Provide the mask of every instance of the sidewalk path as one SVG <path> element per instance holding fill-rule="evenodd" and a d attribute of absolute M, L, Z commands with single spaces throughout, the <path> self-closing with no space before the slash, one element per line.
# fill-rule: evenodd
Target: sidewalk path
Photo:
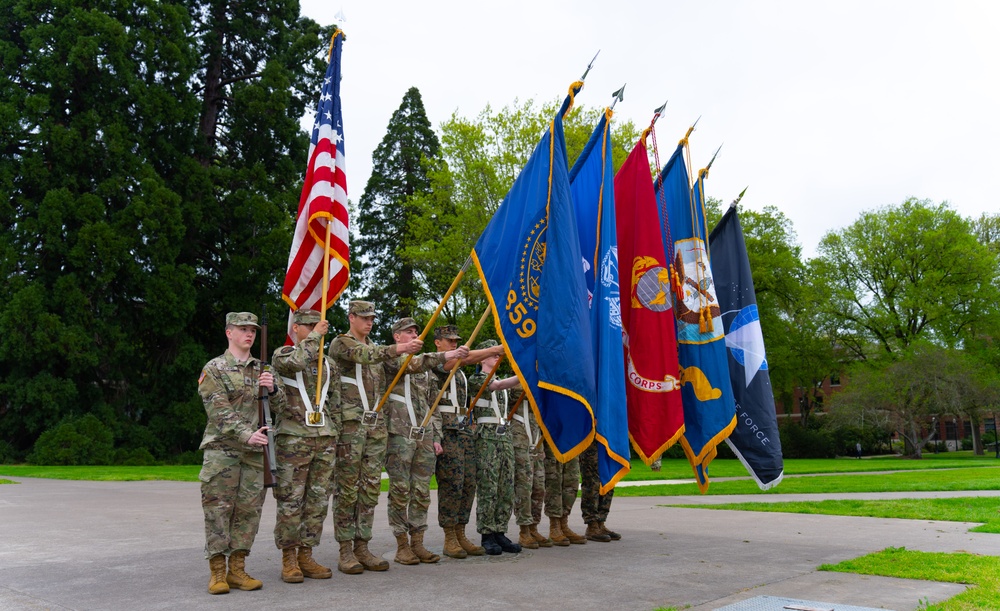
<path fill-rule="evenodd" d="M 940 601 L 963 591 L 961 585 L 816 572 L 818 564 L 835 563 L 894 545 L 914 550 L 998 554 L 999 535 L 969 533 L 970 523 L 726 511 L 669 507 L 663 504 L 846 498 L 893 498 L 918 494 L 718 496 L 702 497 L 616 497 L 608 524 L 623 534 L 623 541 L 537 550 L 494 558 L 444 559 L 439 564 L 405 567 L 393 563 L 388 573 L 348 576 L 335 572 L 333 579 L 286 585 L 280 581 L 280 554 L 273 544 L 274 500 L 268 495 L 258 538 L 247 565 L 251 573 L 264 581 L 264 590 L 211 597 L 206 592 L 208 570 L 203 555 L 203 524 L 197 482 L 87 482 L 9 477 L 21 483 L 0 486 L 0 609 L 297 609 L 501 608 L 506 609 L 652 609 L 663 606 L 705 611 L 760 595 L 767 595 L 907 611 L 917 609 L 921 600 Z M 383 498 L 376 512 L 373 551 L 391 560 L 394 550 Z M 315 553 L 321 563 L 336 565 L 337 547 L 330 537 Z M 434 500 L 427 545 L 440 552 L 443 535 L 437 525 Z M 993 492 L 922 493 L 918 496 L 998 496 Z M 582 528 L 578 506 L 571 517 L 571 526 Z"/>

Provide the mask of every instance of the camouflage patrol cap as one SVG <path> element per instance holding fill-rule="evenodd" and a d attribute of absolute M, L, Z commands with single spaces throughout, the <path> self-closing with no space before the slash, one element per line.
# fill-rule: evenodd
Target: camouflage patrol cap
<path fill-rule="evenodd" d="M 349 305 L 349 314 L 366 317 L 375 317 L 375 311 L 374 304 L 368 301 L 352 300 Z"/>
<path fill-rule="evenodd" d="M 395 334 L 412 327 L 416 328 L 418 326 L 414 319 L 410 317 L 404 317 L 399 320 L 393 324 L 392 329 L 392 333 Z"/>
<path fill-rule="evenodd" d="M 241 326 L 251 326 L 259 328 L 258 320 L 257 316 L 249 312 L 229 312 L 226 316 L 226 325 Z"/>
<path fill-rule="evenodd" d="M 293 313 L 293 324 L 306 325 L 315 324 L 319 322 L 321 318 L 320 313 L 315 310 L 304 308 L 300 308 Z"/>
<path fill-rule="evenodd" d="M 498 342 L 494 340 L 490 339 L 489 340 L 485 340 L 481 342 L 476 346 L 475 350 L 481 350 L 497 346 Z"/>
<path fill-rule="evenodd" d="M 449 339 L 460 340 L 462 339 L 458 332 L 458 327 L 455 325 L 445 325 L 435 329 L 434 336 L 434 340 L 443 339 Z"/>

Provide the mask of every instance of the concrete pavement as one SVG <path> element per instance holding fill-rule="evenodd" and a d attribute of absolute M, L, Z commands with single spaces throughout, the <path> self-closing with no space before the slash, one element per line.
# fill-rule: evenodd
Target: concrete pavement
<path fill-rule="evenodd" d="M 350 576 L 334 572 L 334 578 L 289 585 L 280 581 L 280 553 L 273 545 L 274 502 L 269 493 L 257 539 L 247 570 L 265 583 L 262 591 L 207 595 L 208 568 L 203 556 L 203 521 L 197 482 L 86 482 L 7 477 L 20 483 L 0 486 L 0 609 L 165 609 L 169 608 L 248 609 L 349 607 L 353 609 L 390 609 L 410 607 L 537 609 L 652 609 L 664 606 L 705 611 L 764 595 L 906 611 L 953 596 L 965 589 L 962 585 L 816 572 L 818 564 L 834 563 L 893 546 L 916 550 L 997 555 L 999 535 L 969 533 L 970 523 L 722 511 L 661 506 L 668 504 L 844 498 L 885 498 L 890 495 L 775 495 L 615 498 L 608 525 L 623 534 L 623 540 L 460 560 L 445 558 L 438 564 L 409 567 L 393 564 L 387 573 Z M 377 509 L 372 551 L 391 560 L 395 549 L 383 500 Z M 327 541 L 314 553 L 321 563 L 336 566 L 337 548 L 328 522 Z M 436 523 L 434 499 L 426 545 L 439 552 L 444 539 Z M 993 492 L 928 493 L 941 496 L 1000 496 Z M 582 529 L 577 506 L 569 524 Z"/>

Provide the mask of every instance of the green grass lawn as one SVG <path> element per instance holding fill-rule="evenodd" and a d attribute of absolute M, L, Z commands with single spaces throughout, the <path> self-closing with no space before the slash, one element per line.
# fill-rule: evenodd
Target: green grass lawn
<path fill-rule="evenodd" d="M 201 466 L 197 465 L 147 466 L 48 466 L 20 465 L 0 465 L 0 475 L 6 476 L 77 480 L 108 481 L 133 481 L 156 480 L 183 481 L 197 481 Z"/>
<path fill-rule="evenodd" d="M 935 605 L 921 605 L 921 609 L 932 611 L 957 611 L 991 609 L 1000 609 L 1000 560 L 995 556 L 983 556 L 961 553 L 954 554 L 911 551 L 901 548 L 889 548 L 882 551 L 833 565 L 821 565 L 818 570 L 967 584 L 975 584 L 971 588 L 952 598 Z"/>
<path fill-rule="evenodd" d="M 5 484 L 11 484 L 18 483 L 13 481 L 5 479 L 0 479 L 0 485 Z"/>
<path fill-rule="evenodd" d="M 983 522 L 981 526 L 971 528 L 972 532 L 1000 533 L 1000 499 L 993 497 L 962 497 L 954 498 L 875 500 L 835 500 L 800 502 L 736 503 L 705 505 L 670 505 L 677 507 L 693 507 L 706 509 L 853 516 L 965 522 Z"/>

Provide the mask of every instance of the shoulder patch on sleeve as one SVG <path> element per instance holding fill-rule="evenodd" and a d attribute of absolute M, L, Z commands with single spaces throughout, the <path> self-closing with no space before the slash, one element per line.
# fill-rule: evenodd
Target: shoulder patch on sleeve
<path fill-rule="evenodd" d="M 198 380 L 198 384 L 200 385 L 202 383 L 206 376 L 206 371 L 207 370 L 203 369 L 200 376 Z"/>
<path fill-rule="evenodd" d="M 293 346 L 284 346 L 280 348 L 279 348 L 277 352 L 278 354 L 282 355 L 286 355 L 290 354 L 294 351 L 295 347 Z"/>

